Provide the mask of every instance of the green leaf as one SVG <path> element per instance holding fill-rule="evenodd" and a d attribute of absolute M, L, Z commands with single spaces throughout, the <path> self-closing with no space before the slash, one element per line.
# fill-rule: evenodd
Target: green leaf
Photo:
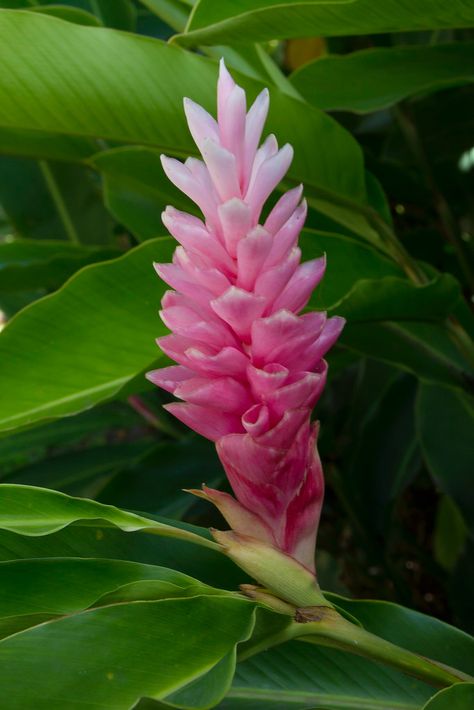
<path fill-rule="evenodd" d="M 174 39 L 184 45 L 250 42 L 296 37 L 352 35 L 472 26 L 474 22 L 474 8 L 461 0 L 454 0 L 448 4 L 440 0 L 420 0 L 414 5 L 407 5 L 397 0 L 385 0 L 382 7 L 375 7 L 371 0 L 358 0 L 351 2 L 344 0 L 313 1 L 289 0 L 283 3 L 273 0 L 235 0 L 217 3 L 212 0 L 200 0 L 195 6 L 185 32 Z"/>
<path fill-rule="evenodd" d="M 197 153 L 185 123 L 181 97 L 189 96 L 214 112 L 217 65 L 202 57 L 148 38 L 97 28 L 86 28 L 36 14 L 3 10 L 0 14 L 0 31 L 9 41 L 2 43 L 0 59 L 9 82 L 0 82 L 0 107 L 8 100 L 8 110 L 0 111 L 0 128 L 31 130 L 143 144 L 182 156 Z M 361 149 L 347 131 L 320 111 L 273 89 L 267 132 L 274 132 L 280 142 L 291 141 L 295 149 L 295 157 L 289 173 L 290 179 L 323 188 L 330 196 L 339 193 L 361 202 L 366 198 Z M 245 76 L 235 76 L 248 93 L 249 101 L 263 88 L 262 84 Z M 321 210 L 329 201 L 323 194 Z"/>
<path fill-rule="evenodd" d="M 471 710 L 474 704 L 474 683 L 462 683 L 443 690 L 436 694 L 423 708 L 423 710 Z"/>
<path fill-rule="evenodd" d="M 420 385 L 416 408 L 417 425 L 419 440 L 426 463 L 436 483 L 443 492 L 451 496 L 459 507 L 468 525 L 473 523 L 474 499 L 472 480 L 472 472 L 474 468 L 474 452 L 472 444 L 472 438 L 474 418 L 474 409 L 472 400 L 464 393 L 441 387 Z"/>
<path fill-rule="evenodd" d="M 190 541 L 214 549 L 219 549 L 216 544 L 190 531 L 162 523 L 110 506 L 90 500 L 71 497 L 56 491 L 28 486 L 8 484 L 0 484 L 0 529 L 23 535 L 39 536 L 52 534 L 73 523 L 100 527 L 115 526 L 127 532 L 142 531 Z"/>
<path fill-rule="evenodd" d="M 173 245 L 171 239 L 163 238 L 148 242 L 115 260 L 86 267 L 54 294 L 31 305 L 9 323 L 0 336 L 1 380 L 0 429 L 9 429 L 80 411 L 114 395 L 133 378 L 151 366 L 160 355 L 152 338 L 166 332 L 157 315 L 159 301 L 164 291 L 164 285 L 153 272 L 152 261 L 169 261 Z M 32 339 L 36 345 L 31 348 Z"/>
<path fill-rule="evenodd" d="M 474 81 L 474 42 L 460 42 L 451 44 L 401 46 L 397 47 L 369 49 L 341 56 L 326 56 L 304 65 L 291 75 L 291 82 L 306 100 L 324 110 L 342 110 L 360 113 L 375 111 L 392 105 L 408 97 Z"/>
<path fill-rule="evenodd" d="M 112 258 L 117 255 L 117 250 L 75 245 L 65 241 L 55 240 L 35 240 L 23 239 L 10 242 L 0 243 L 0 292 L 11 292 L 44 288 L 48 290 L 56 289 L 78 270 L 86 265 Z"/>
<path fill-rule="evenodd" d="M 105 707 L 120 710 L 128 710 L 143 696 L 161 699 L 179 690 L 214 668 L 224 657 L 233 652 L 235 645 L 250 634 L 253 623 L 254 605 L 245 600 L 215 596 L 200 596 L 188 598 L 114 604 L 78 613 L 23 631 L 0 642 L 0 684 L 12 710 L 80 710 L 85 696 L 91 710 L 101 710 Z M 220 696 L 225 695 L 227 680 L 224 676 Z"/>

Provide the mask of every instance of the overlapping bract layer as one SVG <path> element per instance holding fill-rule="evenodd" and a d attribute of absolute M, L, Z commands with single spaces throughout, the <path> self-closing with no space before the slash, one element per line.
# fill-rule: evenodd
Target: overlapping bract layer
<path fill-rule="evenodd" d="M 327 319 L 325 312 L 299 315 L 325 271 L 325 258 L 302 263 L 297 241 L 307 213 L 301 186 L 289 191 L 280 198 L 262 225 L 258 224 L 263 204 L 288 170 L 293 154 L 290 144 L 280 149 L 272 134 L 258 148 L 269 105 L 268 91 L 262 91 L 247 113 L 245 95 L 221 63 L 218 85 L 218 121 L 188 98 L 184 103 L 189 128 L 204 160 L 189 158 L 183 163 L 165 156 L 161 159 L 168 178 L 200 207 L 205 221 L 167 206 L 162 221 L 180 245 L 175 250 L 172 264 L 155 264 L 158 274 L 172 289 L 163 297 L 161 318 L 173 333 L 158 340 L 160 348 L 179 364 L 151 372 L 148 379 L 184 401 L 165 407 L 183 422 L 215 443 L 236 498 L 204 488 L 201 494 L 216 503 L 233 529 L 274 545 L 313 569 L 315 540 L 323 494 L 323 477 L 316 446 L 316 429 L 311 427 L 310 414 L 325 385 L 327 366 L 323 358 L 340 333 L 344 321 L 338 317 Z"/>

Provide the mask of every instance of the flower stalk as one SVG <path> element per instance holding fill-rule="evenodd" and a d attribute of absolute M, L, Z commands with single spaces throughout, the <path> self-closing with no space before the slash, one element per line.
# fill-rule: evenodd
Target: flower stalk
<path fill-rule="evenodd" d="M 251 640 L 244 645 L 239 655 L 239 661 L 243 661 L 262 651 L 289 641 L 295 640 L 322 646 L 334 648 L 384 664 L 437 688 L 444 688 L 460 682 L 473 682 L 474 678 L 459 670 L 415 653 L 390 642 L 352 623 L 339 614 L 335 609 L 328 606 L 311 607 L 294 609 L 294 616 L 292 622 L 277 631 L 272 635 L 263 639 L 259 638 L 254 644 Z M 259 600 L 277 612 L 278 608 L 264 592 Z M 249 593 L 243 591 L 252 598 L 259 598 L 258 592 Z M 279 613 L 286 613 L 282 606 Z"/>

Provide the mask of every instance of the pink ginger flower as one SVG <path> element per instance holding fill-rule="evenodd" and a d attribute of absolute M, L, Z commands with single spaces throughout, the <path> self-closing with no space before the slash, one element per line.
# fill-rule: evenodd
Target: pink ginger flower
<path fill-rule="evenodd" d="M 301 252 L 296 244 L 307 212 L 301 185 L 281 196 L 261 226 L 259 220 L 263 205 L 288 170 L 294 152 L 288 143 L 280 149 L 272 134 L 258 147 L 269 104 L 268 91 L 263 89 L 247 113 L 245 92 L 236 84 L 221 61 L 217 95 L 217 121 L 195 102 L 184 98 L 184 107 L 190 131 L 204 160 L 189 158 L 183 163 L 162 155 L 163 169 L 170 180 L 199 206 L 205 221 L 168 206 L 163 214 L 163 223 L 179 243 L 171 264 L 154 264 L 159 276 L 172 288 L 163 295 L 161 317 L 172 333 L 157 340 L 162 351 L 179 364 L 150 372 L 147 378 L 184 402 L 168 404 L 165 408 L 192 429 L 216 443 L 217 451 L 235 496 L 203 487 L 201 495 L 216 504 L 234 531 L 252 536 L 285 552 L 314 572 L 314 549 L 324 490 L 322 469 L 316 446 L 318 427 L 310 424 L 310 414 L 325 385 L 328 364 L 322 358 L 337 339 L 345 321 L 318 311 L 299 315 L 325 271 L 325 257 L 300 264 Z"/>

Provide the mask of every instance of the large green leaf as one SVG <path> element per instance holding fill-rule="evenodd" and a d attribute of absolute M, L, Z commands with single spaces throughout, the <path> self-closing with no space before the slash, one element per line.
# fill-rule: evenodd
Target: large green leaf
<path fill-rule="evenodd" d="M 426 463 L 438 486 L 446 493 L 453 497 L 464 516 L 466 523 L 473 524 L 474 501 L 472 475 L 474 468 L 473 426 L 474 422 L 474 403 L 467 395 L 450 389 L 422 384 L 419 389 L 416 408 L 418 436 Z"/>
<path fill-rule="evenodd" d="M 67 614 L 76 613 L 92 606 L 97 607 L 126 602 L 193 597 L 200 595 L 217 595 L 230 597 L 229 593 L 203 584 L 188 576 L 170 569 L 155 566 L 109 560 L 72 559 L 46 559 L 6 562 L 0 564 L 0 577 L 2 584 L 2 598 L 0 602 L 0 636 L 5 637 Z M 222 663 L 226 667 L 213 670 L 210 677 L 193 682 L 187 691 L 178 691 L 182 701 L 184 692 L 190 696 L 187 705 L 199 707 L 213 705 L 219 701 L 230 682 L 234 672 L 235 658 L 232 652 Z M 201 698 L 196 697 L 197 685 L 204 687 L 199 687 Z M 178 695 L 173 693 L 173 702 L 178 703 Z"/>
<path fill-rule="evenodd" d="M 37 14 L 4 10 L 0 12 L 0 31 L 9 41 L 2 43 L 0 58 L 9 82 L 0 82 L 0 107 L 8 100 L 8 110 L 0 110 L 0 128 L 42 131 L 50 134 L 107 139 L 118 142 L 147 145 L 181 156 L 195 153 L 196 149 L 185 124 L 181 97 L 189 96 L 214 112 L 217 64 L 198 55 L 186 52 L 158 41 L 106 29 L 82 27 Z M 295 157 L 288 176 L 294 181 L 303 181 L 321 191 L 320 210 L 333 214 L 338 195 L 363 202 L 366 196 L 361 150 L 349 133 L 322 112 L 273 88 L 267 130 L 274 133 L 280 142 L 290 141 L 295 147 Z M 252 99 L 264 85 L 244 75 L 236 77 Z"/>
<path fill-rule="evenodd" d="M 421 0 L 409 5 L 399 0 L 384 0 L 383 5 L 376 5 L 370 0 L 311 0 L 289 0 L 282 2 L 275 0 L 235 0 L 219 3 L 212 0 L 198 0 L 190 17 L 186 32 L 176 38 L 180 43 L 192 45 L 271 40 L 277 38 L 365 34 L 472 26 L 474 22 L 474 9 L 470 3 L 463 0 L 454 0 L 448 4 L 442 0 Z"/>
<path fill-rule="evenodd" d="M 73 523 L 101 527 L 115 526 L 127 532 L 140 531 L 190 541 L 214 549 L 218 549 L 217 545 L 205 537 L 180 527 L 176 527 L 110 506 L 86 499 L 71 497 L 59 492 L 43 488 L 11 484 L 0 484 L 0 529 L 28 536 L 42 536 L 54 533 Z"/>
<path fill-rule="evenodd" d="M 123 602 L 70 615 L 18 633 L 0 642 L 0 686 L 12 710 L 78 710 L 84 706 L 84 696 L 91 710 L 101 710 L 105 707 L 116 710 L 128 710 L 143 696 L 159 699 L 176 692 L 214 668 L 216 664 L 234 650 L 236 644 L 250 635 L 253 624 L 254 605 L 243 599 L 215 596 L 199 596 L 189 598 Z M 224 695 L 230 678 L 224 677 L 220 695 Z"/>
<path fill-rule="evenodd" d="M 169 261 L 172 248 L 171 239 L 163 238 L 148 242 L 115 260 L 87 267 L 72 278 L 62 289 L 24 310 L 10 322 L 0 337 L 1 379 L 0 429 L 8 429 L 80 411 L 115 394 L 135 376 L 152 365 L 160 354 L 152 338 L 166 332 L 157 315 L 158 305 L 165 288 L 153 272 L 152 261 Z"/>
<path fill-rule="evenodd" d="M 304 65 L 291 76 L 292 83 L 309 102 L 325 110 L 347 110 L 362 113 L 378 110 L 396 103 L 403 99 L 416 94 L 429 92 L 474 81 L 474 42 L 461 42 L 428 46 L 420 45 L 370 49 L 342 56 L 327 56 Z"/>
<path fill-rule="evenodd" d="M 112 258 L 118 255 L 118 251 L 111 248 L 104 248 L 81 246 L 58 240 L 35 240 L 23 239 L 10 242 L 0 243 L 0 292 L 8 292 L 44 288 L 48 290 L 53 290 L 59 287 L 72 275 L 81 268 L 92 263 Z"/>

